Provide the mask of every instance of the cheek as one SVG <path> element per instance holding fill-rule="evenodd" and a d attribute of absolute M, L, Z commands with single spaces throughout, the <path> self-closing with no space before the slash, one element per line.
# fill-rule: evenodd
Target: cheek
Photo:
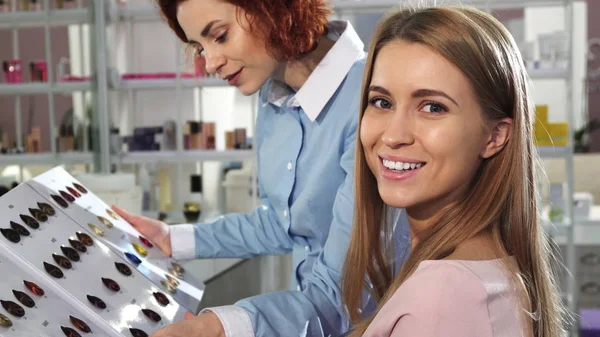
<path fill-rule="evenodd" d="M 381 118 L 378 118 L 372 114 L 368 113 L 365 113 L 362 118 L 360 130 L 360 140 L 362 145 L 364 149 L 367 153 L 371 152 L 378 141 L 383 131 L 382 128 Z"/>
<path fill-rule="evenodd" d="M 422 139 L 423 146 L 432 158 L 435 164 L 439 165 L 436 169 L 440 177 L 453 180 L 462 180 L 470 176 L 479 162 L 479 153 L 482 147 L 484 140 L 481 135 L 481 129 L 474 127 L 469 127 L 468 124 L 459 123 L 455 125 L 447 125 L 428 129 Z"/>

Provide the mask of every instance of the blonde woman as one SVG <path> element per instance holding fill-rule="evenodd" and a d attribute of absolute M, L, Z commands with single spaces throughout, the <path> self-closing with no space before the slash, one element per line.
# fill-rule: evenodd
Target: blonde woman
<path fill-rule="evenodd" d="M 360 140 L 357 145 L 354 227 L 343 276 L 344 299 L 351 319 L 355 324 L 352 336 L 487 337 L 512 336 L 554 337 L 563 334 L 561 301 L 551 273 L 549 243 L 538 224 L 534 172 L 536 153 L 532 138 L 533 109 L 529 99 L 526 72 L 514 41 L 506 29 L 490 15 L 474 9 L 446 7 L 401 10 L 387 17 L 380 25 L 370 48 L 363 87 L 360 117 Z M 411 240 L 410 252 L 398 273 L 393 269 L 404 252 L 392 251 L 390 239 L 393 223 L 386 220 L 392 207 L 405 209 L 410 224 Z M 380 304 L 373 316 L 361 317 L 365 288 Z"/>

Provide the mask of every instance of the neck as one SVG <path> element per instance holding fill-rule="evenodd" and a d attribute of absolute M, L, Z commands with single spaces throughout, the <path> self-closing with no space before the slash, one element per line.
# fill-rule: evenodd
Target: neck
<path fill-rule="evenodd" d="M 279 67 L 273 77 L 276 80 L 283 82 L 296 92 L 304 85 L 310 75 L 329 51 L 335 42 L 328 39 L 327 37 L 323 36 L 318 43 L 317 48 L 298 59 L 292 60 L 286 62 L 280 63 Z"/>
<path fill-rule="evenodd" d="M 471 260 L 486 260 L 498 258 L 507 255 L 501 244 L 495 244 L 500 241 L 499 237 L 495 242 L 492 228 L 498 227 L 499 223 L 494 223 L 484 230 L 469 238 L 462 241 L 456 247 L 445 259 Z M 410 226 L 411 244 L 411 249 L 428 237 L 432 224 L 432 220 L 439 213 L 435 212 L 426 212 L 424 209 L 416 210 L 413 208 L 407 210 L 407 214 Z"/>

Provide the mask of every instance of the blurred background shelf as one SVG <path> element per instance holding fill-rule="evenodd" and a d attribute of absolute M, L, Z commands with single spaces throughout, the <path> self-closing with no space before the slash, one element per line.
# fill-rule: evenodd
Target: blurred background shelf
<path fill-rule="evenodd" d="M 8 154 L 0 155 L 0 166 L 21 165 L 49 165 L 72 164 L 80 164 L 91 163 L 93 159 L 93 154 L 89 152 L 70 152 L 68 153 L 59 153 L 55 154 L 49 153 L 34 153 L 12 154 Z"/>
<path fill-rule="evenodd" d="M 224 87 L 228 86 L 227 82 L 217 78 L 183 78 L 179 79 L 140 79 L 122 80 L 117 83 L 113 89 L 118 90 L 152 90 L 175 89 L 180 85 L 182 89 L 190 89 L 202 87 Z M 180 84 L 177 84 L 179 80 Z"/>
<path fill-rule="evenodd" d="M 79 8 L 77 9 L 70 9 L 50 10 L 48 15 L 48 17 L 44 11 L 32 12 L 18 12 L 0 13 L 0 28 L 20 28 L 41 27 L 45 27 L 47 21 L 50 26 L 65 26 L 75 24 L 89 23 L 91 21 L 89 11 L 87 8 Z"/>
<path fill-rule="evenodd" d="M 236 161 L 253 160 L 255 157 L 255 152 L 252 150 L 228 150 L 224 151 L 214 150 L 187 150 L 185 151 L 141 151 L 125 153 L 113 157 L 114 161 L 123 164 L 162 163 L 190 163 L 204 161 Z"/>
<path fill-rule="evenodd" d="M 50 92 L 55 93 L 65 93 L 83 91 L 87 91 L 92 89 L 91 83 L 87 81 L 83 82 L 63 82 L 50 84 L 48 83 L 30 83 L 8 84 L 0 84 L 0 95 L 19 95 L 38 94 L 42 94 Z"/>

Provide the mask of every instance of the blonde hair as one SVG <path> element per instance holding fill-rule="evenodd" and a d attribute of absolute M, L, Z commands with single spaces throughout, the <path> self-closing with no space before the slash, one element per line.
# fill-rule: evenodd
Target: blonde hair
<path fill-rule="evenodd" d="M 368 167 L 361 142 L 356 145 L 355 206 L 353 230 L 344 268 L 342 284 L 344 301 L 355 330 L 352 336 L 361 336 L 375 315 L 362 321 L 359 312 L 363 305 L 363 290 L 370 289 L 371 295 L 379 304 L 376 314 L 402 284 L 415 270 L 421 261 L 440 259 L 452 252 L 460 243 L 484 231 L 491 232 L 496 246 L 501 253 L 514 256 L 519 270 L 510 271 L 516 284 L 522 284 L 524 309 L 531 312 L 527 324 L 532 327 L 532 337 L 554 337 L 563 334 L 563 307 L 551 267 L 551 245 L 538 222 L 535 179 L 535 165 L 537 156 L 532 134 L 534 114 L 529 95 L 526 72 L 516 44 L 504 26 L 487 13 L 467 7 L 437 7 L 433 8 L 405 8 L 390 14 L 380 23 L 371 44 L 364 77 L 359 124 L 367 104 L 367 89 L 370 84 L 374 62 L 380 50 L 390 42 L 399 40 L 422 44 L 434 50 L 455 65 L 469 80 L 486 120 L 497 120 L 508 117 L 514 121 L 511 137 L 501 152 L 482 162 L 470 190 L 459 203 L 441 210 L 431 222 L 431 229 L 414 248 L 397 275 L 394 269 L 395 256 L 391 221 L 387 220 L 388 210 L 378 192 L 376 179 Z"/>

